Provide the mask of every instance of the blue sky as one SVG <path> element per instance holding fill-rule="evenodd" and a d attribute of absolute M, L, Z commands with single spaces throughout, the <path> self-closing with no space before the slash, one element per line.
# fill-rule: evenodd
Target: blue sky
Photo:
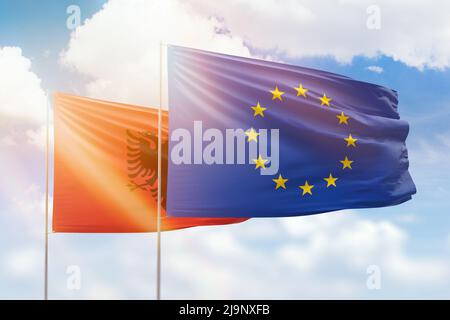
<path fill-rule="evenodd" d="M 83 8 L 81 14 L 81 20 L 89 18 L 94 13 L 100 9 L 105 1 L 91 0 L 93 1 L 46 1 L 38 2 L 30 0 L 16 1 L 5 0 L 0 2 L 0 17 L 2 27 L 0 31 L 1 46 L 17 46 L 23 49 L 23 54 L 36 62 L 32 67 L 33 71 L 39 74 L 43 73 L 50 76 L 45 77 L 41 77 L 44 86 L 51 88 L 57 88 L 70 85 L 72 80 L 67 80 L 63 74 L 60 75 L 60 69 L 57 62 L 57 56 L 61 50 L 67 43 L 70 38 L 71 31 L 65 27 L 68 16 L 65 12 L 70 5 L 77 5 Z M 48 50 L 50 56 L 46 58 L 45 54 Z"/>
<path fill-rule="evenodd" d="M 150 105 L 156 102 L 154 83 L 157 78 L 157 49 L 160 38 L 171 43 L 234 54 L 279 60 L 289 63 L 326 70 L 389 87 L 398 91 L 400 116 L 411 124 L 407 143 L 410 159 L 410 170 L 418 190 L 412 201 L 395 207 L 326 214 L 320 217 L 257 220 L 234 226 L 186 230 L 163 235 L 164 261 L 163 296 L 177 298 L 440 298 L 450 298 L 450 225 L 449 206 L 450 116 L 450 51 L 444 30 L 450 28 L 447 19 L 425 1 L 403 9 L 404 18 L 396 24 L 391 23 L 391 13 L 399 11 L 399 5 L 380 0 L 382 25 L 380 31 L 365 29 L 366 9 L 371 3 L 351 4 L 287 2 L 279 13 L 272 0 L 257 2 L 237 0 L 232 5 L 212 4 L 202 0 L 181 4 L 175 0 L 157 4 L 153 1 L 129 1 L 113 0 L 103 9 L 104 1 L 16 1 L 0 0 L 0 50 L 10 47 L 20 48 L 22 52 L 0 51 L 0 73 L 11 75 L 0 79 L 0 84 L 10 83 L 9 78 L 17 77 L 19 85 L 0 92 L 1 175 L 7 180 L 7 187 L 0 188 L 0 298 L 42 298 L 42 210 L 43 180 L 42 116 L 46 105 L 27 101 L 24 97 L 40 97 L 46 92 L 64 91 L 103 99 Z M 50 235 L 51 267 L 50 297 L 55 298 L 153 298 L 154 235 Z M 84 284 L 80 291 L 70 291 L 65 287 L 67 265 L 80 265 Z M 366 289 L 367 265 L 380 265 L 384 287 L 376 291 Z M 74 3 L 81 8 L 82 26 L 74 33 L 66 28 L 66 8 Z M 418 12 L 435 16 L 434 23 L 424 26 L 409 24 L 407 16 Z M 253 24 L 269 21 L 259 34 L 244 17 L 251 14 Z M 434 35 L 425 40 L 417 30 L 424 30 Z M 316 44 L 307 36 L 324 38 Z M 370 66 L 380 67 L 381 73 L 368 70 Z M 403 45 L 397 46 L 389 41 L 390 36 Z M 316 17 L 320 11 L 324 22 L 318 23 Z M 29 68 L 22 66 L 27 61 L 31 62 Z"/>

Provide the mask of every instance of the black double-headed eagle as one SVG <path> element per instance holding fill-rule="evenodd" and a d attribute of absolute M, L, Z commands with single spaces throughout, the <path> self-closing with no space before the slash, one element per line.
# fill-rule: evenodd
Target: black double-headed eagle
<path fill-rule="evenodd" d="M 156 201 L 157 197 L 158 185 L 157 181 L 158 175 L 158 137 L 154 134 L 148 131 L 138 131 L 126 130 L 127 138 L 128 174 L 129 182 L 128 186 L 131 191 L 140 190 L 146 191 L 150 190 L 152 196 Z M 166 191 L 167 185 L 168 145 L 167 141 L 162 141 L 161 175 L 162 179 L 161 187 L 162 191 L 162 203 L 165 208 Z"/>

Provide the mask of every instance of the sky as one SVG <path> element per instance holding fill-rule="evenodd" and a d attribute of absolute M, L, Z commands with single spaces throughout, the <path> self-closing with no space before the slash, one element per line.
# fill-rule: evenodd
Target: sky
<path fill-rule="evenodd" d="M 399 94 L 399 113 L 411 125 L 407 141 L 411 173 L 418 191 L 411 201 L 394 207 L 343 211 L 305 217 L 274 219 L 255 219 L 233 226 L 203 227 L 162 234 L 162 297 L 168 299 L 249 298 L 272 299 L 339 299 L 450 298 L 450 186 L 450 128 L 450 24 L 447 17 L 450 7 L 447 1 L 356 1 L 234 0 L 223 2 L 200 0 L 183 1 L 115 0 L 54 1 L 0 0 L 0 176 L 4 182 L 0 186 L 0 299 L 39 299 L 43 298 L 44 224 L 44 156 L 47 95 L 59 91 L 126 103 L 153 106 L 158 103 L 159 41 L 230 54 L 277 61 L 330 71 L 395 89 Z M 153 299 L 155 295 L 155 236 L 151 234 L 106 235 L 70 234 L 49 234 L 50 266 L 49 295 L 51 299 Z M 80 286 L 71 287 L 74 271 L 79 272 Z M 73 4 L 81 14 L 79 26 L 73 16 Z M 377 286 L 370 285 L 375 275 Z"/>

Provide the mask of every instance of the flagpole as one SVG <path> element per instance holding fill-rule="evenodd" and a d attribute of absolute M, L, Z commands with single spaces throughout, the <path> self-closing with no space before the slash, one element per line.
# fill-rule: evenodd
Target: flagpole
<path fill-rule="evenodd" d="M 162 132 L 161 134 L 162 121 L 163 85 L 162 81 L 163 73 L 163 68 L 162 64 L 163 60 L 163 44 L 161 40 L 160 45 L 160 84 L 158 118 L 158 178 L 157 207 L 157 255 L 156 278 L 156 300 L 161 300 L 161 184 L 162 186 L 161 180 L 162 154 L 161 156 L 162 150 Z"/>
<path fill-rule="evenodd" d="M 44 265 L 44 300 L 48 300 L 48 218 L 49 200 L 48 202 L 49 196 L 49 177 L 48 179 L 49 173 L 49 132 L 50 100 L 50 96 L 47 90 L 47 95 L 46 118 L 46 137 L 45 160 L 45 234 L 44 232 L 45 238 L 45 242 Z"/>

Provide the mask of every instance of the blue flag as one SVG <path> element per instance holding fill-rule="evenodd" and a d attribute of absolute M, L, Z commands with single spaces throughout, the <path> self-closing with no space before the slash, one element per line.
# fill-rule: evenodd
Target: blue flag
<path fill-rule="evenodd" d="M 409 163 L 405 143 L 409 128 L 407 122 L 400 120 L 397 109 L 398 97 L 395 91 L 332 73 L 283 64 L 170 46 L 168 51 L 169 117 L 169 153 L 167 210 L 168 216 L 183 217 L 274 217 L 306 215 L 342 209 L 378 207 L 394 205 L 407 201 L 416 191 L 408 170 Z"/>

